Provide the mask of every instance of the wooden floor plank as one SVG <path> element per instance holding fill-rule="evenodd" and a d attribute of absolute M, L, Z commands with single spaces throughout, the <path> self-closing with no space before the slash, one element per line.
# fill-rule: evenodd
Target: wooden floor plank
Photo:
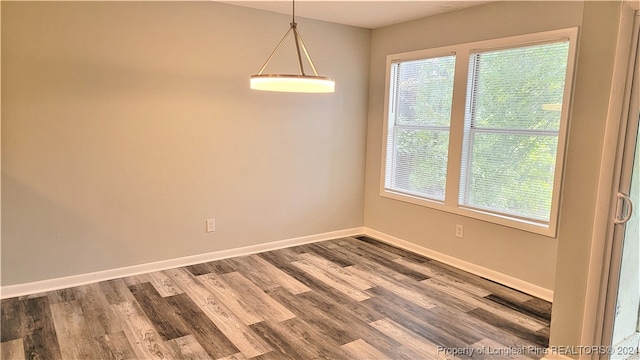
<path fill-rule="evenodd" d="M 211 273 L 221 275 L 230 272 L 236 271 L 236 269 L 229 263 L 228 259 L 223 259 L 215 261 L 199 264 L 197 264 L 185 267 L 186 271 L 187 270 L 195 276 L 205 275 Z"/>
<path fill-rule="evenodd" d="M 532 331 L 537 331 L 547 326 L 544 322 L 521 313 L 508 307 L 502 306 L 492 301 L 482 298 L 470 296 L 465 292 L 456 288 L 449 287 L 441 283 L 435 282 L 431 278 L 425 282 L 455 296 L 464 298 L 467 303 L 474 307 L 483 309 L 489 312 L 494 313 L 499 316 L 517 324 Z"/>
<path fill-rule="evenodd" d="M 48 298 L 50 304 L 54 304 L 76 300 L 75 294 L 73 289 L 60 289 L 58 290 L 51 291 L 45 294 Z"/>
<path fill-rule="evenodd" d="M 432 309 L 428 312 L 420 313 L 424 320 L 434 324 L 442 323 L 443 319 L 456 319 L 456 321 L 446 323 L 449 330 L 459 335 L 465 333 L 469 329 L 473 329 L 472 337 L 467 338 L 467 342 L 472 343 L 478 341 L 478 339 L 500 339 L 500 343 L 512 348 L 527 347 L 540 347 L 532 342 L 514 335 L 505 331 L 498 326 L 485 322 L 470 314 L 461 312 L 454 308 L 445 306 L 439 306 Z"/>
<path fill-rule="evenodd" d="M 265 339 L 274 350 L 270 355 L 282 359 L 307 359 L 318 358 L 320 354 L 310 341 L 311 337 L 303 333 L 295 332 L 294 327 L 289 324 L 270 323 L 266 322 L 261 322 L 250 326 L 252 330 L 262 338 Z"/>
<path fill-rule="evenodd" d="M 178 359 L 185 360 L 207 360 L 212 359 L 197 340 L 191 335 L 188 335 L 183 337 L 173 339 L 166 342 L 166 344 L 176 355 Z"/>
<path fill-rule="evenodd" d="M 430 314 L 439 308 L 435 307 L 428 310 L 389 291 L 382 288 L 377 287 L 370 290 L 377 295 L 365 302 L 372 307 L 377 311 L 416 334 L 439 346 L 454 348 L 463 348 L 474 342 L 480 340 L 481 336 L 474 336 L 474 329 L 466 329 L 464 325 L 446 318 L 440 318 Z"/>
<path fill-rule="evenodd" d="M 353 252 L 364 255 L 370 258 L 375 259 L 383 258 L 388 261 L 392 261 L 396 259 L 402 257 L 394 252 L 390 252 L 380 246 L 375 246 L 367 242 L 360 239 L 361 238 L 365 239 L 368 237 L 353 238 L 355 237 L 349 237 L 340 239 L 336 242 Z"/>
<path fill-rule="evenodd" d="M 367 322 L 376 321 L 385 317 L 361 302 L 356 301 L 342 293 L 330 287 L 323 284 L 318 284 L 319 291 L 311 291 L 296 295 L 298 298 L 305 299 L 314 305 L 316 309 L 328 314 L 344 314 L 353 318 Z"/>
<path fill-rule="evenodd" d="M 338 346 L 356 340 L 360 338 L 370 343 L 374 343 L 382 352 L 393 353 L 395 349 L 401 345 L 385 335 L 378 332 L 373 329 L 363 320 L 353 316 L 348 312 L 337 311 L 335 312 L 325 312 L 326 306 L 324 299 L 313 297 L 311 293 L 306 293 L 294 296 L 285 291 L 272 294 L 272 296 L 288 307 L 296 311 L 296 315 L 318 333 L 320 338 L 326 339 Z"/>
<path fill-rule="evenodd" d="M 375 274 L 391 281 L 398 281 L 403 282 L 408 279 L 415 282 L 415 280 L 411 279 L 405 275 L 397 272 L 376 262 L 365 255 L 359 253 L 339 245 L 337 243 L 330 242 L 321 244 L 342 256 L 352 258 L 354 263 L 357 267 Z M 427 278 L 424 276 L 420 276 L 421 279 Z M 333 247 L 329 247 L 329 245 L 336 245 Z"/>
<path fill-rule="evenodd" d="M 257 254 L 260 258 L 278 268 L 286 274 L 310 289 L 316 289 L 320 283 L 317 279 L 298 267 L 292 264 L 294 262 L 299 260 L 296 253 L 292 259 L 289 253 L 282 251 L 287 249 L 280 249 L 278 250 Z M 268 289 L 262 289 L 266 291 Z"/>
<path fill-rule="evenodd" d="M 159 294 L 163 297 L 171 296 L 181 294 L 182 290 L 174 284 L 172 280 L 168 276 L 162 272 L 153 272 L 148 274 L 150 282 Z"/>
<path fill-rule="evenodd" d="M 1 358 L 82 359 L 217 359 L 240 360 L 321 359 L 389 359 L 406 360 L 443 358 L 443 348 L 538 349 L 525 357 L 540 360 L 548 343 L 551 307 L 550 303 L 408 251 L 367 237 L 354 238 L 348 237 L 244 256 L 47 292 L 1 300 Z M 490 356 L 494 359 L 523 359 L 519 354 Z M 486 359 L 476 355 L 459 354 L 456 359 Z"/>
<path fill-rule="evenodd" d="M 16 339 L 0 343 L 0 359 L 23 360 L 25 360 L 24 344 L 22 338 Z"/>
<path fill-rule="evenodd" d="M 425 263 L 419 264 L 400 258 L 393 261 L 424 274 L 439 281 L 460 289 L 480 297 L 491 295 L 491 292 L 485 289 L 473 285 L 448 275 L 439 274 Z"/>
<path fill-rule="evenodd" d="M 401 312 L 391 311 L 391 321 L 409 326 L 406 321 L 399 321 L 395 314 L 401 314 L 406 317 L 406 314 L 410 314 L 412 322 L 408 323 L 414 325 L 412 331 L 423 336 L 427 341 L 433 334 L 437 328 L 443 340 L 439 345 L 443 345 L 450 341 L 454 344 L 470 344 L 480 340 L 482 336 L 475 328 L 468 326 L 471 322 L 466 320 L 473 318 L 465 313 L 455 312 L 444 312 L 445 306 L 440 306 L 424 311 L 410 304 L 407 304 L 398 308 L 403 310 Z M 458 317 L 455 322 L 446 317 L 442 316 L 444 314 L 454 314 Z M 387 294 L 384 298 L 388 298 Z M 428 323 L 428 326 L 423 325 Z"/>
<path fill-rule="evenodd" d="M 371 323 L 370 325 L 379 331 L 390 337 L 412 350 L 416 354 L 416 358 L 423 359 L 430 359 L 437 360 L 446 359 L 445 355 L 440 353 L 437 346 L 429 341 L 415 334 L 408 329 L 389 319 L 383 319 Z"/>
<path fill-rule="evenodd" d="M 282 263 L 290 263 L 298 260 L 298 254 L 305 251 L 299 251 L 297 252 L 293 250 L 297 247 L 293 247 L 289 248 L 284 248 L 266 252 L 255 254 L 261 257 L 268 261 L 270 260 L 277 259 L 277 262 Z"/>
<path fill-rule="evenodd" d="M 66 359 L 91 359 L 100 358 L 100 348 L 94 343 L 80 306 L 76 300 L 63 302 L 50 305 L 53 320 L 62 357 Z"/>
<path fill-rule="evenodd" d="M 365 306 L 359 305 L 360 303 L 337 289 L 318 280 L 286 260 L 272 252 L 259 254 L 260 257 L 271 263 L 292 278 L 308 287 L 311 291 L 297 294 L 297 297 L 304 299 L 307 298 L 314 303 L 314 306 L 324 312 L 331 314 L 343 311 L 357 313 L 361 319 L 366 319 L 367 322 L 377 320 L 383 318 L 374 311 Z M 278 289 L 274 289 L 266 293 L 273 294 L 278 294 Z M 297 255 L 291 260 L 297 261 Z"/>
<path fill-rule="evenodd" d="M 231 356 L 239 352 L 238 348 L 223 333 L 207 316 L 201 309 L 188 295 L 183 293 L 178 295 L 167 298 L 167 302 L 171 304 L 175 313 L 182 318 L 183 321 L 188 328 L 190 333 L 210 356 L 215 359 Z"/>
<path fill-rule="evenodd" d="M 142 284 L 133 285 L 129 287 L 133 295 L 148 319 L 158 333 L 164 341 L 182 337 L 188 335 L 189 331 L 181 318 L 174 312 L 172 307 L 156 290 L 151 283 L 140 283 Z"/>
<path fill-rule="evenodd" d="M 305 298 L 293 295 L 283 289 L 282 291 L 272 292 L 269 295 L 296 313 L 296 318 L 299 318 L 303 323 L 308 324 L 308 328 L 313 332 L 317 332 L 319 338 L 324 339 L 325 343 L 331 343 L 337 346 L 354 340 L 358 338 L 345 324 L 343 324 L 331 314 L 323 313 L 314 303 L 310 302 Z M 289 324 L 297 324 L 297 322 L 290 320 Z M 307 328 L 304 332 L 310 332 Z"/>
<path fill-rule="evenodd" d="M 220 276 L 210 273 L 204 275 L 198 276 L 198 280 L 218 299 L 242 321 L 245 325 L 249 325 L 260 322 L 266 319 L 253 307 L 247 303 L 253 300 L 246 296 L 242 296 L 242 288 L 239 293 L 232 287 Z"/>
<path fill-rule="evenodd" d="M 391 360 L 391 359 L 366 342 L 361 339 L 358 339 L 353 341 L 346 344 L 340 346 L 348 355 L 351 359 L 366 359 L 387 360 Z"/>
<path fill-rule="evenodd" d="M 144 312 L 136 302 L 126 302 L 116 304 L 111 306 L 121 320 L 124 333 L 131 344 L 137 357 L 141 359 L 175 359 L 174 354 L 165 344 L 153 325 L 146 316 Z"/>
<path fill-rule="evenodd" d="M 548 338 L 547 338 L 537 332 L 541 329 L 533 330 L 524 326 L 519 322 L 513 321 L 513 318 L 508 319 L 496 314 L 482 308 L 478 308 L 469 312 L 469 314 L 476 317 L 484 322 L 491 324 L 498 327 L 504 331 L 515 335 L 521 338 L 534 343 L 540 346 L 544 347 L 548 346 Z"/>
<path fill-rule="evenodd" d="M 263 290 L 269 290 L 280 287 L 286 289 L 293 294 L 297 294 L 310 291 L 310 289 L 275 266 L 257 255 L 251 255 L 233 259 L 229 259 L 240 273 L 249 279 Z"/>
<path fill-rule="evenodd" d="M 320 243 L 312 243 L 310 244 L 306 244 L 298 247 L 304 252 L 314 254 L 341 267 L 345 267 L 349 266 L 354 265 L 352 257 L 346 257 L 321 245 Z"/>
<path fill-rule="evenodd" d="M 252 357 L 267 353 L 272 350 L 267 343 L 256 335 L 245 325 L 243 321 L 236 316 L 202 284 L 187 271 L 179 269 L 173 269 L 165 271 L 188 296 L 192 298 L 195 302 L 237 348 L 247 357 Z"/>
<path fill-rule="evenodd" d="M 342 292 L 357 301 L 361 301 L 370 298 L 367 294 L 349 283 L 335 276 L 321 268 L 303 259 L 291 263 L 295 266 L 299 268 L 318 280 Z"/>
<path fill-rule="evenodd" d="M 248 360 L 248 358 L 241 353 L 237 353 L 221 358 L 216 359 L 218 360 Z M 258 356 L 253 358 L 256 359 L 260 357 Z"/>
<path fill-rule="evenodd" d="M 524 302 L 533 299 L 533 296 L 515 290 L 461 270 L 449 265 L 433 260 L 427 264 L 440 274 L 449 275 L 460 280 L 487 290 L 491 293 L 514 302 Z"/>
<path fill-rule="evenodd" d="M 53 321 L 50 310 L 48 299 L 47 297 L 39 297 L 37 298 L 21 300 L 24 323 L 23 327 L 24 331 L 23 343 L 25 354 L 25 358 L 32 359 L 60 359 L 62 358 Z"/>
<path fill-rule="evenodd" d="M 137 359 L 137 356 L 123 331 L 118 332 L 106 335 L 95 337 L 94 340 L 102 350 L 103 358 L 110 360 L 133 360 Z"/>
<path fill-rule="evenodd" d="M 22 301 L 17 298 L 9 298 L 11 299 L 2 300 L 0 310 L 1 308 L 1 322 L 0 324 L 1 342 L 5 342 L 20 339 L 25 335 L 24 326 L 24 318 L 22 310 Z"/>
<path fill-rule="evenodd" d="M 200 264 L 196 264 L 185 267 L 185 269 L 195 276 L 199 276 L 212 273 L 213 272 L 215 272 L 209 263 L 204 263 Z"/>
<path fill-rule="evenodd" d="M 268 295 L 261 289 L 238 272 L 231 272 L 220 276 L 243 297 L 247 299 L 247 301 L 252 308 L 264 318 L 273 322 L 279 322 L 288 320 L 294 318 L 295 314 L 290 311 Z"/>
<path fill-rule="evenodd" d="M 98 283 L 101 291 L 105 296 L 109 304 L 111 305 L 129 301 L 135 301 L 135 299 L 131 293 L 124 280 L 125 279 L 115 279 Z"/>
<path fill-rule="evenodd" d="M 129 286 L 136 285 L 141 283 L 150 282 L 149 274 L 139 274 L 141 275 L 136 275 L 123 278 L 123 280 L 127 286 Z"/>
<path fill-rule="evenodd" d="M 525 349 L 519 348 L 511 348 L 490 339 L 485 338 L 473 344 L 470 348 L 477 349 L 473 357 L 475 359 L 498 358 L 508 360 L 530 360 L 531 358 L 525 355 Z"/>
<path fill-rule="evenodd" d="M 433 299 L 430 298 L 420 292 L 409 289 L 396 282 L 392 282 L 374 274 L 366 272 L 354 266 L 345 268 L 356 275 L 366 279 L 375 284 L 399 295 L 427 309 L 433 308 L 436 304 Z"/>
<path fill-rule="evenodd" d="M 74 287 L 75 296 L 80 305 L 89 330 L 92 336 L 100 336 L 117 332 L 122 330 L 120 322 L 109 302 L 103 292 L 101 287 L 96 283 Z"/>
<path fill-rule="evenodd" d="M 316 324 L 305 321 L 300 316 L 286 321 L 278 323 L 268 323 L 276 332 L 283 336 L 282 340 L 289 343 L 291 349 L 300 355 L 292 358 L 294 359 L 345 359 L 346 355 L 330 337 L 325 336 L 325 331 L 331 331 L 330 328 L 324 328 Z M 251 325 L 255 327 L 261 324 Z"/>
<path fill-rule="evenodd" d="M 370 260 L 390 269 L 398 273 L 417 281 L 421 281 L 427 279 L 428 277 L 420 273 L 395 262 L 393 261 L 398 258 L 398 255 L 390 253 L 384 250 L 367 243 L 353 239 L 347 239 L 340 242 L 347 249 L 355 253 L 363 256 Z"/>
<path fill-rule="evenodd" d="M 371 282 L 361 277 L 357 276 L 334 263 L 328 260 L 310 253 L 305 253 L 300 255 L 300 258 L 322 270 L 327 276 L 334 277 L 349 284 L 359 290 L 366 290 L 376 285 Z"/>
<path fill-rule="evenodd" d="M 417 263 L 430 261 L 432 260 L 426 257 L 398 247 L 394 246 L 370 237 L 364 236 L 359 236 L 355 238 L 362 242 L 367 243 L 375 247 L 386 251 L 386 252 L 395 254 L 397 257 L 409 260 Z"/>
<path fill-rule="evenodd" d="M 485 298 L 494 302 L 515 310 L 521 313 L 547 322 L 550 321 L 551 308 L 550 303 L 539 299 L 533 299 L 522 302 L 515 302 L 509 299 L 502 298 L 501 296 L 492 294 L 485 296 Z"/>

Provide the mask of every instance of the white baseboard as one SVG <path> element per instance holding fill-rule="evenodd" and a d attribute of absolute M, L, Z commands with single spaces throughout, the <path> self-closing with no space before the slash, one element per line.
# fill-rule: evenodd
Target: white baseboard
<path fill-rule="evenodd" d="M 39 293 L 119 278 L 207 262 L 233 257 L 242 256 L 299 245 L 344 237 L 364 234 L 364 227 L 353 228 L 300 237 L 289 239 L 225 250 L 148 263 L 95 272 L 14 285 L 0 286 L 0 299 Z"/>
<path fill-rule="evenodd" d="M 384 233 L 365 227 L 364 234 L 398 247 L 423 255 L 427 257 L 454 267 L 485 278 L 550 302 L 553 300 L 553 291 L 539 286 L 505 274 L 444 254 L 429 249 Z"/>

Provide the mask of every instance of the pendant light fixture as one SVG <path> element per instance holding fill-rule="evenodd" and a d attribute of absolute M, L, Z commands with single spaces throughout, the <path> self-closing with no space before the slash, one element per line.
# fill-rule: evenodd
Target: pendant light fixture
<path fill-rule="evenodd" d="M 335 83 L 332 78 L 318 75 L 316 68 L 312 60 L 300 34 L 297 29 L 297 24 L 295 21 L 295 0 L 293 0 L 292 22 L 289 29 L 268 58 L 258 73 L 250 77 L 250 88 L 257 90 L 285 92 L 316 93 L 330 93 L 335 91 Z M 296 48 L 299 70 L 299 74 L 263 74 L 264 71 L 275 54 L 280 48 L 286 39 L 292 32 Z M 301 48 L 312 69 L 314 75 L 306 75 L 302 61 Z"/>

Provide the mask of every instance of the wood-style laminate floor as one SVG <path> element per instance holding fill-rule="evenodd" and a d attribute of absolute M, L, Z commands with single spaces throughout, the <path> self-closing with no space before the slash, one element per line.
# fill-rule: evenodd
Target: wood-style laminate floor
<path fill-rule="evenodd" d="M 498 359 L 541 358 L 547 345 L 551 304 L 547 302 L 421 256 L 366 237 L 338 239 L 92 284 L 40 294 L 1 300 L 1 359 L 271 359 Z"/>

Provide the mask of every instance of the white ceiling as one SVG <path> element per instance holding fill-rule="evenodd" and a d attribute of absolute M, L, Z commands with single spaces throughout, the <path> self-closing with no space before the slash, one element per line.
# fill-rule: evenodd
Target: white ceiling
<path fill-rule="evenodd" d="M 296 16 L 342 24 L 367 28 L 377 28 L 398 23 L 478 5 L 489 2 L 484 0 L 470 0 L 466 1 L 456 0 L 427 0 L 397 1 L 359 0 L 344 1 L 340 0 L 296 0 Z M 257 0 L 250 1 L 240 0 L 220 1 L 219 2 L 240 6 L 269 11 L 291 15 L 293 3 L 289 0 Z"/>

